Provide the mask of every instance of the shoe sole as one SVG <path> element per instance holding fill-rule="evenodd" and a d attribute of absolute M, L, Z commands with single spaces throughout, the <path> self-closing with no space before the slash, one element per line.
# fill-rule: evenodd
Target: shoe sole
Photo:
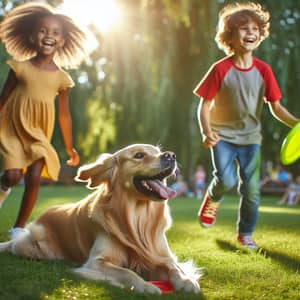
<path fill-rule="evenodd" d="M 200 222 L 200 225 L 204 228 L 210 228 L 214 226 L 212 225 L 210 225 L 203 223 Z"/>
<path fill-rule="evenodd" d="M 205 223 L 204 223 L 200 220 L 200 216 L 198 216 L 198 220 L 200 224 L 203 228 L 209 228 L 214 226 L 215 222 L 211 224 Z"/>
<path fill-rule="evenodd" d="M 249 246 L 245 245 L 241 242 L 238 240 L 237 239 L 238 244 L 245 249 L 252 251 L 256 251 L 255 252 L 259 251 L 260 248 L 257 246 Z"/>

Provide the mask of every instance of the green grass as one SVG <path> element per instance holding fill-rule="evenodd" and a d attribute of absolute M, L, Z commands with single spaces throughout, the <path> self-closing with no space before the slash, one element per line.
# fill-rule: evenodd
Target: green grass
<path fill-rule="evenodd" d="M 204 229 L 199 226 L 197 219 L 197 213 L 200 201 L 193 198 L 179 198 L 169 202 L 173 219 L 173 225 L 167 234 L 171 250 L 182 260 L 192 258 L 197 265 L 203 268 L 204 276 L 200 279 L 201 289 L 201 294 L 197 295 L 182 293 L 175 293 L 161 296 L 141 295 L 114 287 L 102 282 L 86 281 L 77 277 L 70 270 L 70 265 L 64 262 L 33 261 L 8 254 L 0 253 L 0 300 L 25 300 L 46 299 L 57 300 L 70 299 L 74 300 L 85 299 L 89 300 L 96 299 L 108 300 L 172 299 L 188 300 L 201 299 L 209 300 L 213 299 L 274 300 L 280 299 L 291 300 L 300 299 L 300 207 L 282 207 L 276 205 L 277 198 L 271 197 L 263 197 L 258 224 L 254 236 L 255 240 L 263 249 L 259 254 L 243 250 L 236 242 L 235 226 L 238 202 L 238 197 L 227 196 L 220 209 L 216 226 L 210 229 Z M 72 187 L 54 186 L 42 186 L 39 199 L 32 215 L 32 220 L 50 205 L 79 200 L 90 192 L 81 186 Z M 12 192 L 0 211 L 0 241 L 7 240 L 7 233 L 14 221 L 17 213 L 23 188 L 18 186 Z"/>

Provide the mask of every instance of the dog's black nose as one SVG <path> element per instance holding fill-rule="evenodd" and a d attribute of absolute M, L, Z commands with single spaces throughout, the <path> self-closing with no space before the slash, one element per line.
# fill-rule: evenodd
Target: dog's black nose
<path fill-rule="evenodd" d="M 163 153 L 162 156 L 163 158 L 170 161 L 174 161 L 176 160 L 176 156 L 175 153 L 174 153 L 170 151 L 167 151 Z"/>
<path fill-rule="evenodd" d="M 174 153 L 170 151 L 165 151 L 167 152 L 162 153 L 160 158 L 161 162 L 161 166 L 163 169 L 168 168 L 174 168 L 176 164 L 176 157 L 175 153 Z"/>

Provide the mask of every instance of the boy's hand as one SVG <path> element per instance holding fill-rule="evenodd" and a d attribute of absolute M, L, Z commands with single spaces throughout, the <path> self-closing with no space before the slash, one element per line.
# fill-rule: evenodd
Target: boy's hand
<path fill-rule="evenodd" d="M 213 132 L 208 132 L 210 133 L 205 134 L 203 139 L 203 143 L 204 147 L 208 148 L 211 147 L 215 146 L 218 142 L 219 141 L 219 137 L 217 133 Z"/>
<path fill-rule="evenodd" d="M 68 154 L 70 158 L 67 162 L 66 161 L 67 165 L 72 166 L 77 166 L 79 163 L 80 159 L 79 155 L 75 149 L 73 147 L 70 152 L 69 150 L 68 153 Z"/>

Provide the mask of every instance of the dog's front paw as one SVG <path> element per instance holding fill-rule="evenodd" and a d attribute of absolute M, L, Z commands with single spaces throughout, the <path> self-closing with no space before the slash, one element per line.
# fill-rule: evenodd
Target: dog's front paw
<path fill-rule="evenodd" d="M 175 290 L 182 290 L 186 292 L 188 292 L 199 293 L 200 289 L 200 286 L 197 280 L 189 278 L 182 278 L 179 280 L 174 281 L 176 282 L 172 282 L 173 286 L 174 286 Z"/>

